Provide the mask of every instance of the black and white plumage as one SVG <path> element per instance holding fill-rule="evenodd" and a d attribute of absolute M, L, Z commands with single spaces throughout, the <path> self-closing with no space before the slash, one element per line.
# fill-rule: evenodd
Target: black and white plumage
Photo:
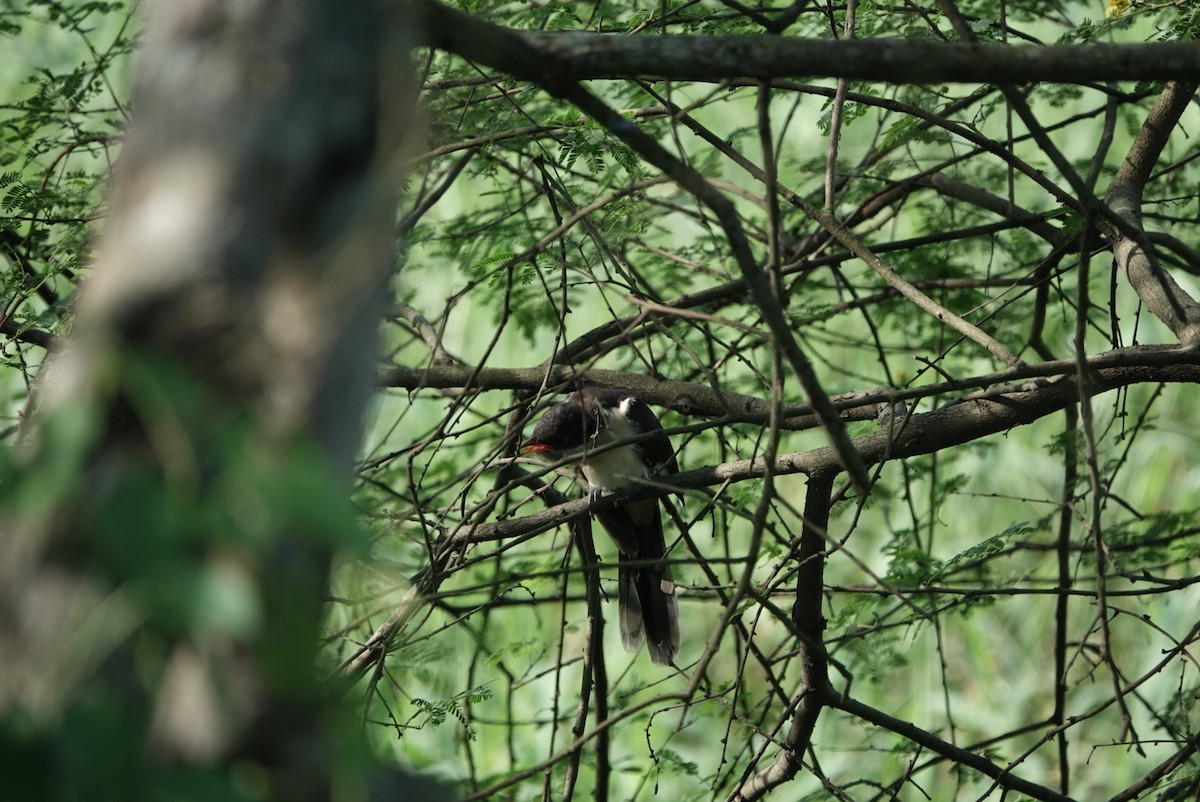
<path fill-rule="evenodd" d="M 621 390 L 586 387 L 546 411 L 521 451 L 565 457 L 578 457 L 592 495 L 615 492 L 637 485 L 642 480 L 679 471 L 670 440 L 665 434 L 598 452 L 601 447 L 639 434 L 662 431 L 662 425 L 647 405 L 636 396 Z M 620 553 L 618 595 L 620 628 L 624 647 L 632 653 L 645 641 L 653 663 L 668 666 L 678 654 L 680 639 L 678 610 L 671 571 L 665 559 L 666 551 L 659 500 L 644 498 L 594 513 L 616 544 Z"/>

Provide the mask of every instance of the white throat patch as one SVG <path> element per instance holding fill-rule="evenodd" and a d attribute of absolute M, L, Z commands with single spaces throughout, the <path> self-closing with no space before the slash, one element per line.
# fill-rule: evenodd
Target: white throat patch
<path fill-rule="evenodd" d="M 628 445 L 596 454 L 584 453 L 581 466 L 585 477 L 591 486 L 610 491 L 622 489 L 635 484 L 638 479 L 649 477 L 649 471 L 643 460 L 639 449 L 634 445 Z M 603 426 L 595 439 L 595 447 L 604 446 L 617 440 L 628 438 L 639 433 L 628 416 L 634 398 L 622 399 L 618 407 L 604 412 Z"/>

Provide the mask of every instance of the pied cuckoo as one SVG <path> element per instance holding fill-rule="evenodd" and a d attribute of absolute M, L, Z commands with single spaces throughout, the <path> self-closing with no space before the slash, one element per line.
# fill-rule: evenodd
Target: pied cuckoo
<path fill-rule="evenodd" d="M 523 454 L 543 454 L 553 458 L 578 458 L 592 498 L 637 486 L 640 481 L 679 470 L 668 436 L 664 434 L 597 452 L 602 446 L 643 433 L 662 432 L 663 427 L 649 407 L 637 397 L 622 390 L 585 387 L 546 411 L 522 449 Z M 653 498 L 627 502 L 594 513 L 616 544 L 620 555 L 618 570 L 619 621 L 623 644 L 628 651 L 638 651 L 644 639 L 653 663 L 668 666 L 678 654 L 680 642 L 679 617 L 671 571 L 665 559 L 666 551 L 659 501 Z"/>

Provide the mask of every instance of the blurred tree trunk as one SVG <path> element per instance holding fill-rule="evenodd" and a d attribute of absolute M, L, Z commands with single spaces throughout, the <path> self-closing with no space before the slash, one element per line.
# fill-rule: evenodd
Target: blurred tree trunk
<path fill-rule="evenodd" d="M 66 780 L 94 789 L 94 798 L 114 798 L 163 780 L 165 767 L 200 767 L 228 780 L 222 766 L 249 766 L 249 785 L 278 799 L 325 799 L 339 776 L 315 671 L 321 608 L 333 550 L 351 544 L 352 519 L 344 507 L 345 476 L 359 442 L 361 412 L 372 383 L 377 329 L 392 261 L 396 150 L 413 105 L 402 79 L 407 49 L 381 3 L 326 0 L 166 0 L 152 3 L 133 96 L 135 117 L 114 179 L 106 228 L 90 278 L 82 289 L 73 334 L 46 376 L 23 463 L 9 474 L 1 560 L 0 648 L 8 664 L 0 684 L 0 711 L 18 709 L 50 734 L 59 721 L 98 721 L 131 742 L 108 745 L 110 767 Z M 44 753 L 71 762 L 71 745 L 58 744 Z"/>

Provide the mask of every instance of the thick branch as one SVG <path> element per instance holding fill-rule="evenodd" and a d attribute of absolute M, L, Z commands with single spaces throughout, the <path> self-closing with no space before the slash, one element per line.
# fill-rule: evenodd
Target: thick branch
<path fill-rule="evenodd" d="M 1108 191 L 1106 201 L 1118 218 L 1137 232 L 1142 232 L 1142 218 L 1141 209 L 1145 184 L 1166 143 L 1196 91 L 1197 83 L 1169 82 L 1150 111 Z M 1190 346 L 1200 343 L 1200 305 L 1159 265 L 1144 236 L 1136 237 L 1126 235 L 1114 237 L 1113 245 L 1114 257 L 1139 297 L 1156 317 L 1169 327 L 1182 344 Z"/>
<path fill-rule="evenodd" d="M 47 350 L 53 350 L 59 342 L 57 336 L 47 331 L 32 327 L 23 327 L 11 318 L 5 318 L 0 324 L 0 333 L 8 338 L 38 346 Z"/>
<path fill-rule="evenodd" d="M 810 478 L 807 489 L 801 538 L 796 553 L 797 568 L 796 597 L 793 605 L 792 618 L 798 632 L 803 636 L 797 646 L 802 675 L 791 726 L 778 757 L 768 768 L 756 774 L 734 792 L 732 799 L 736 802 L 750 802 L 761 798 L 775 788 L 794 778 L 802 766 L 801 757 L 810 744 L 813 731 L 828 691 L 828 658 L 822 641 L 825 625 L 822 613 L 823 571 L 825 559 L 825 547 L 833 489 L 832 477 Z"/>
<path fill-rule="evenodd" d="M 600 369 L 581 370 L 568 366 L 521 368 L 478 368 L 462 365 L 437 364 L 424 368 L 393 367 L 380 372 L 380 386 L 416 389 L 511 390 L 537 391 L 545 384 L 549 387 L 567 389 L 584 379 L 591 384 L 630 391 L 649 403 L 669 408 L 686 415 L 715 418 L 726 417 L 749 421 L 765 420 L 770 412 L 770 403 L 762 398 L 729 391 L 718 391 L 705 384 L 667 380 L 635 373 Z M 830 401 L 839 408 L 843 419 L 873 419 L 876 415 L 875 405 L 883 400 L 859 391 L 830 397 Z M 782 406 L 781 428 L 791 430 L 811 429 L 820 424 L 809 404 L 789 403 Z M 855 414 L 848 410 L 862 406 L 865 411 Z"/>
<path fill-rule="evenodd" d="M 429 0 L 419 4 L 426 17 L 427 38 L 422 44 L 442 49 L 524 79 L 541 82 L 553 75 L 564 84 L 580 80 L 639 76 L 712 81 L 738 77 L 769 79 L 819 76 L 907 83 L 1019 83 L 1032 82 L 1089 83 L 1113 80 L 1200 80 L 1200 42 L 1023 46 L 937 42 L 912 39 L 865 39 L 834 41 L 762 36 L 631 36 L 570 32 L 538 33 L 518 31 L 495 25 Z"/>
<path fill-rule="evenodd" d="M 764 399 L 728 391 L 715 391 L 707 385 L 665 380 L 627 372 L 596 369 L 580 370 L 565 366 L 546 368 L 476 368 L 460 365 L 432 365 L 425 368 L 393 367 L 380 372 L 379 385 L 409 390 L 458 388 L 465 391 L 514 390 L 537 391 L 549 375 L 548 386 L 565 388 L 582 379 L 599 386 L 627 389 L 652 404 L 669 408 L 684 414 L 751 422 L 766 420 L 770 404 Z M 829 397 L 844 419 L 874 419 L 879 403 L 891 404 L 1036 379 L 1049 379 L 1076 374 L 1078 367 L 1076 359 L 1022 365 L 982 375 L 965 377 L 908 389 L 845 393 Z M 1157 381 L 1158 371 L 1163 371 L 1163 381 L 1182 381 L 1170 378 L 1180 369 L 1200 367 L 1200 356 L 1173 346 L 1138 346 L 1110 351 L 1087 358 L 1087 367 L 1094 371 L 1135 368 L 1145 371 L 1143 381 Z M 818 425 L 810 405 L 799 403 L 783 404 L 781 429 L 804 430 Z"/>

